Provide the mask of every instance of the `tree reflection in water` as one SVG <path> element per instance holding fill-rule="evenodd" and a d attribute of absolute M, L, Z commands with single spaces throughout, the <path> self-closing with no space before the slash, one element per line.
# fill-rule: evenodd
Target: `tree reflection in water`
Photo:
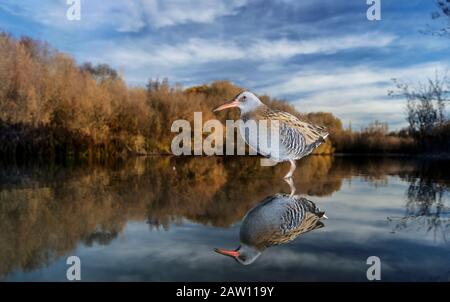
<path fill-rule="evenodd" d="M 0 166 L 0 277 L 18 270 L 29 271 L 50 264 L 62 256 L 67 255 L 81 243 L 86 245 L 109 244 L 123 232 L 126 224 L 131 221 L 147 221 L 150 228 L 170 229 L 171 225 L 181 223 L 186 220 L 209 226 L 226 227 L 238 222 L 259 201 L 277 192 L 290 192 L 282 179 L 286 169 L 283 164 L 272 167 L 260 167 L 258 158 L 203 158 L 148 157 L 138 158 L 108 166 L 79 164 L 70 166 L 44 165 L 25 165 L 19 166 L 8 164 Z M 433 167 L 424 168 L 414 160 L 404 160 L 380 158 L 373 159 L 312 156 L 300 161 L 294 179 L 297 190 L 296 194 L 311 196 L 328 196 L 340 190 L 344 180 L 349 182 L 355 177 L 362 179 L 375 186 L 386 183 L 389 175 L 396 175 L 411 183 L 406 216 L 430 217 L 430 213 L 437 213 L 440 219 L 447 211 L 444 191 L 448 189 L 449 172 L 442 172 L 442 164 L 438 163 Z"/>
<path fill-rule="evenodd" d="M 432 232 L 435 240 L 437 241 L 441 240 L 446 242 L 450 233 L 450 201 L 448 197 L 449 191 L 449 178 L 448 171 L 435 163 L 421 162 L 421 169 L 403 178 L 409 182 L 409 186 L 405 194 L 406 195 L 405 214 L 401 217 L 388 217 L 388 222 L 393 224 L 393 232 L 401 231 Z"/>

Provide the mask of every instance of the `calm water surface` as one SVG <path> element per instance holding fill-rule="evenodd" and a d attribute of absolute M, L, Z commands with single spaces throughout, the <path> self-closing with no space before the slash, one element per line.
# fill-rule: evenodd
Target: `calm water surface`
<path fill-rule="evenodd" d="M 295 177 L 296 194 L 323 210 L 329 219 L 302 223 L 303 229 L 283 242 L 268 243 L 253 263 L 245 265 L 215 252 L 214 248 L 236 249 L 240 244 L 240 227 L 246 213 L 267 198 L 279 193 L 290 193 L 289 187 L 282 179 L 288 168 L 287 164 L 271 167 L 260 167 L 257 158 L 138 158 L 112 166 L 74 165 L 66 167 L 54 165 L 1 165 L 0 170 L 0 281 L 66 281 L 67 256 L 76 255 L 82 260 L 81 276 L 84 281 L 110 280 L 115 281 L 341 281 L 366 281 L 367 257 L 375 255 L 381 259 L 382 281 L 450 281 L 450 180 L 449 161 L 374 157 L 370 158 L 313 156 L 299 162 Z"/>

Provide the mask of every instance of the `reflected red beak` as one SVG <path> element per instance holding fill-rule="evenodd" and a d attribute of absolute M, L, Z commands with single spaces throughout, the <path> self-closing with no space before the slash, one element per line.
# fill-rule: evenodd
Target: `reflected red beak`
<path fill-rule="evenodd" d="M 232 250 L 228 250 L 216 248 L 215 250 L 214 248 L 215 252 L 216 252 L 223 255 L 230 256 L 234 258 L 238 257 L 240 255 L 238 251 Z"/>
<path fill-rule="evenodd" d="M 214 109 L 213 108 L 213 112 L 215 112 L 223 110 L 228 108 L 232 108 L 237 107 L 239 103 L 237 99 L 227 102 L 220 106 Z"/>

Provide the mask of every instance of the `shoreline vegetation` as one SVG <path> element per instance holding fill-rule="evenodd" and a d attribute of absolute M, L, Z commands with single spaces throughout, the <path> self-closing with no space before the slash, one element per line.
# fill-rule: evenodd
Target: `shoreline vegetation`
<path fill-rule="evenodd" d="M 171 142 L 176 133 L 170 131 L 172 122 L 182 118 L 193 124 L 193 111 L 203 112 L 203 120 L 218 119 L 223 122 L 228 119 L 239 119 L 238 112 L 232 111 L 215 114 L 210 110 L 243 90 L 228 81 L 217 81 L 203 85 L 185 88 L 178 84 L 170 85 L 168 80 L 150 80 L 145 87 L 128 87 L 118 72 L 106 64 L 94 65 L 87 63 L 78 65 L 73 58 L 53 48 L 46 43 L 26 37 L 15 38 L 8 34 L 0 32 L 0 157 L 5 160 L 24 160 L 28 159 L 59 160 L 75 159 L 108 160 L 140 155 L 169 155 Z M 447 157 L 450 153 L 450 123 L 443 112 L 445 103 L 437 104 L 438 109 L 433 108 L 433 99 L 411 91 L 409 87 L 397 83 L 398 92 L 405 97 L 405 107 L 410 128 L 390 132 L 387 123 L 374 121 L 365 128 L 357 131 L 350 126 L 344 128 L 340 119 L 328 112 L 301 113 L 285 101 L 264 95 L 259 97 L 269 106 L 289 112 L 299 117 L 328 128 L 331 136 L 314 154 L 365 154 L 439 156 Z"/>

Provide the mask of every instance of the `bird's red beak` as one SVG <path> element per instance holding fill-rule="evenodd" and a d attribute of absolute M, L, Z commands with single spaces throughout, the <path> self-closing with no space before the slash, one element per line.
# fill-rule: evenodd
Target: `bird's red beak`
<path fill-rule="evenodd" d="M 227 102 L 220 106 L 214 109 L 213 112 L 215 112 L 223 110 L 228 108 L 232 108 L 237 107 L 239 103 L 237 99 L 234 99 L 234 100 Z"/>
<path fill-rule="evenodd" d="M 230 256 L 234 258 L 238 257 L 240 255 L 238 251 L 232 250 L 228 250 L 216 248 L 215 250 L 214 248 L 215 252 L 216 252 L 223 255 Z"/>

